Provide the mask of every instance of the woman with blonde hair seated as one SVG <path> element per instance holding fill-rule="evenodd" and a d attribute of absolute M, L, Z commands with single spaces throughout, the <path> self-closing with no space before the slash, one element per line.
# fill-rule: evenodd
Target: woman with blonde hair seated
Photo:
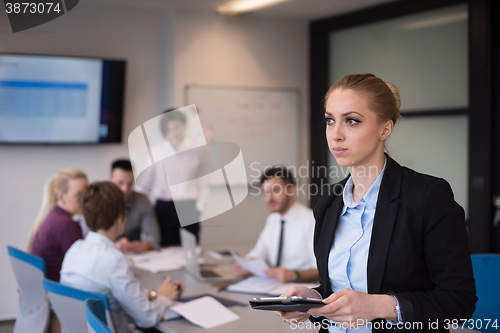
<path fill-rule="evenodd" d="M 72 219 L 72 215 L 81 214 L 81 210 L 78 198 L 79 194 L 88 184 L 86 173 L 76 168 L 71 167 L 63 170 L 49 179 L 44 189 L 44 195 L 41 208 L 34 225 L 30 233 L 28 244 L 27 251 L 44 259 L 47 269 L 47 277 L 52 280 L 59 281 L 59 273 L 65 253 L 75 241 L 82 238 L 82 232 L 79 224 Z"/>

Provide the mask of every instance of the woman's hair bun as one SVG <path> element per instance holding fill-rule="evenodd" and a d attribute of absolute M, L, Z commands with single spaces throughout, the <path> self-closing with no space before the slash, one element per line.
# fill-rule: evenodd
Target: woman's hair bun
<path fill-rule="evenodd" d="M 399 93 L 399 89 L 396 86 L 389 82 L 385 82 L 392 92 L 394 96 L 396 104 L 397 109 L 399 110 L 401 105 L 401 101 Z"/>
<path fill-rule="evenodd" d="M 351 89 L 351 90 L 367 94 L 369 108 L 376 113 L 379 120 L 384 122 L 390 120 L 392 120 L 395 124 L 400 115 L 400 111 L 401 101 L 398 88 L 394 85 L 381 79 L 370 73 L 366 73 L 364 74 L 355 74 L 347 75 L 343 78 L 332 85 L 326 95 L 325 100 L 327 100 L 332 92 L 337 89 Z"/>

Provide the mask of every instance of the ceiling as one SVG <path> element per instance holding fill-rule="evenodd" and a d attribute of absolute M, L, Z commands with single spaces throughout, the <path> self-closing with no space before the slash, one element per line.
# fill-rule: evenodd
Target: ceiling
<path fill-rule="evenodd" d="M 256 16 L 269 17 L 293 18 L 311 20 L 339 15 L 358 10 L 375 6 L 386 3 L 392 2 L 398 0 L 289 0 L 270 7 L 259 10 L 251 14 Z M 215 12 L 216 5 L 226 2 L 225 0 L 109 0 L 114 2 L 118 1 L 122 3 L 126 2 L 130 4 L 147 4 L 206 12 Z"/>

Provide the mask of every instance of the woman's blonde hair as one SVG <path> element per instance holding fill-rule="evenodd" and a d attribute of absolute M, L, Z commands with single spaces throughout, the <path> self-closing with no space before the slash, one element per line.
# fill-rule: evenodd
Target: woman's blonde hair
<path fill-rule="evenodd" d="M 83 178 L 88 179 L 85 173 L 79 169 L 71 167 L 64 169 L 57 174 L 52 176 L 47 182 L 44 187 L 41 207 L 29 235 L 27 247 L 27 253 L 31 252 L 32 245 L 36 234 L 42 223 L 57 203 L 57 193 L 67 193 L 69 180 Z"/>
<path fill-rule="evenodd" d="M 331 93 L 337 89 L 348 89 L 359 92 L 366 95 L 368 99 L 369 108 L 376 113 L 379 120 L 383 122 L 385 121 L 392 120 L 394 125 L 400 116 L 400 110 L 401 102 L 398 88 L 392 84 L 381 79 L 370 73 L 364 74 L 354 74 L 348 75 L 343 78 L 330 87 L 325 97 L 325 103 Z"/>

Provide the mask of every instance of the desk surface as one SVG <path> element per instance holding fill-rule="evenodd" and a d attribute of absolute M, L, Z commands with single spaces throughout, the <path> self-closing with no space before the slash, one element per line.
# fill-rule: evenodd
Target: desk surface
<path fill-rule="evenodd" d="M 240 319 L 211 329 L 206 330 L 199 327 L 182 318 L 168 321 L 161 322 L 156 328 L 166 333 L 176 333 L 215 332 L 219 333 L 234 332 L 276 332 L 276 333 L 296 331 L 273 313 L 268 311 L 260 311 L 251 309 L 249 305 L 228 307 L 230 310 L 240 316 Z M 200 283 L 183 270 L 156 274 L 137 269 L 135 271 L 136 276 L 141 282 L 144 287 L 151 289 L 156 289 L 163 280 L 163 276 L 170 275 L 174 280 L 181 280 L 185 285 L 185 290 L 182 296 L 186 297 L 204 294 L 211 294 L 247 304 L 249 300 L 257 296 L 250 294 L 235 293 L 224 291 L 218 292 L 216 287 L 208 283 Z M 314 329 L 302 329 L 299 331 L 313 332 L 317 332 L 318 328 Z"/>
<path fill-rule="evenodd" d="M 240 316 L 240 319 L 211 329 L 206 330 L 189 322 L 182 318 L 169 321 L 163 321 L 156 327 L 161 331 L 167 333 L 194 333 L 205 332 L 209 333 L 214 332 L 220 333 L 239 332 L 244 333 L 249 332 L 271 332 L 275 333 L 296 332 L 298 327 L 294 329 L 284 322 L 272 312 L 254 310 L 248 306 L 237 306 L 229 307 L 230 310 Z M 181 280 L 185 285 L 185 290 L 182 296 L 187 297 L 196 295 L 211 294 L 247 304 L 249 300 L 259 295 L 236 293 L 224 291 L 218 292 L 216 287 L 208 283 L 200 283 L 188 274 L 184 269 L 175 271 L 155 274 L 142 270 L 136 269 L 135 274 L 137 278 L 141 282 L 143 286 L 149 289 L 156 289 L 162 282 L 165 276 L 171 276 L 174 280 Z M 230 244 L 233 249 L 242 253 L 247 253 L 249 248 L 248 244 Z M 307 321 L 310 325 L 300 329 L 300 332 L 317 332 L 319 327 L 313 328 L 311 323 Z M 460 329 L 450 329 L 450 333 L 459 333 L 460 331 L 473 332 L 479 331 Z M 230 246 L 217 246 L 217 248 L 230 248 Z M 206 248 L 212 248 L 208 246 Z"/>

